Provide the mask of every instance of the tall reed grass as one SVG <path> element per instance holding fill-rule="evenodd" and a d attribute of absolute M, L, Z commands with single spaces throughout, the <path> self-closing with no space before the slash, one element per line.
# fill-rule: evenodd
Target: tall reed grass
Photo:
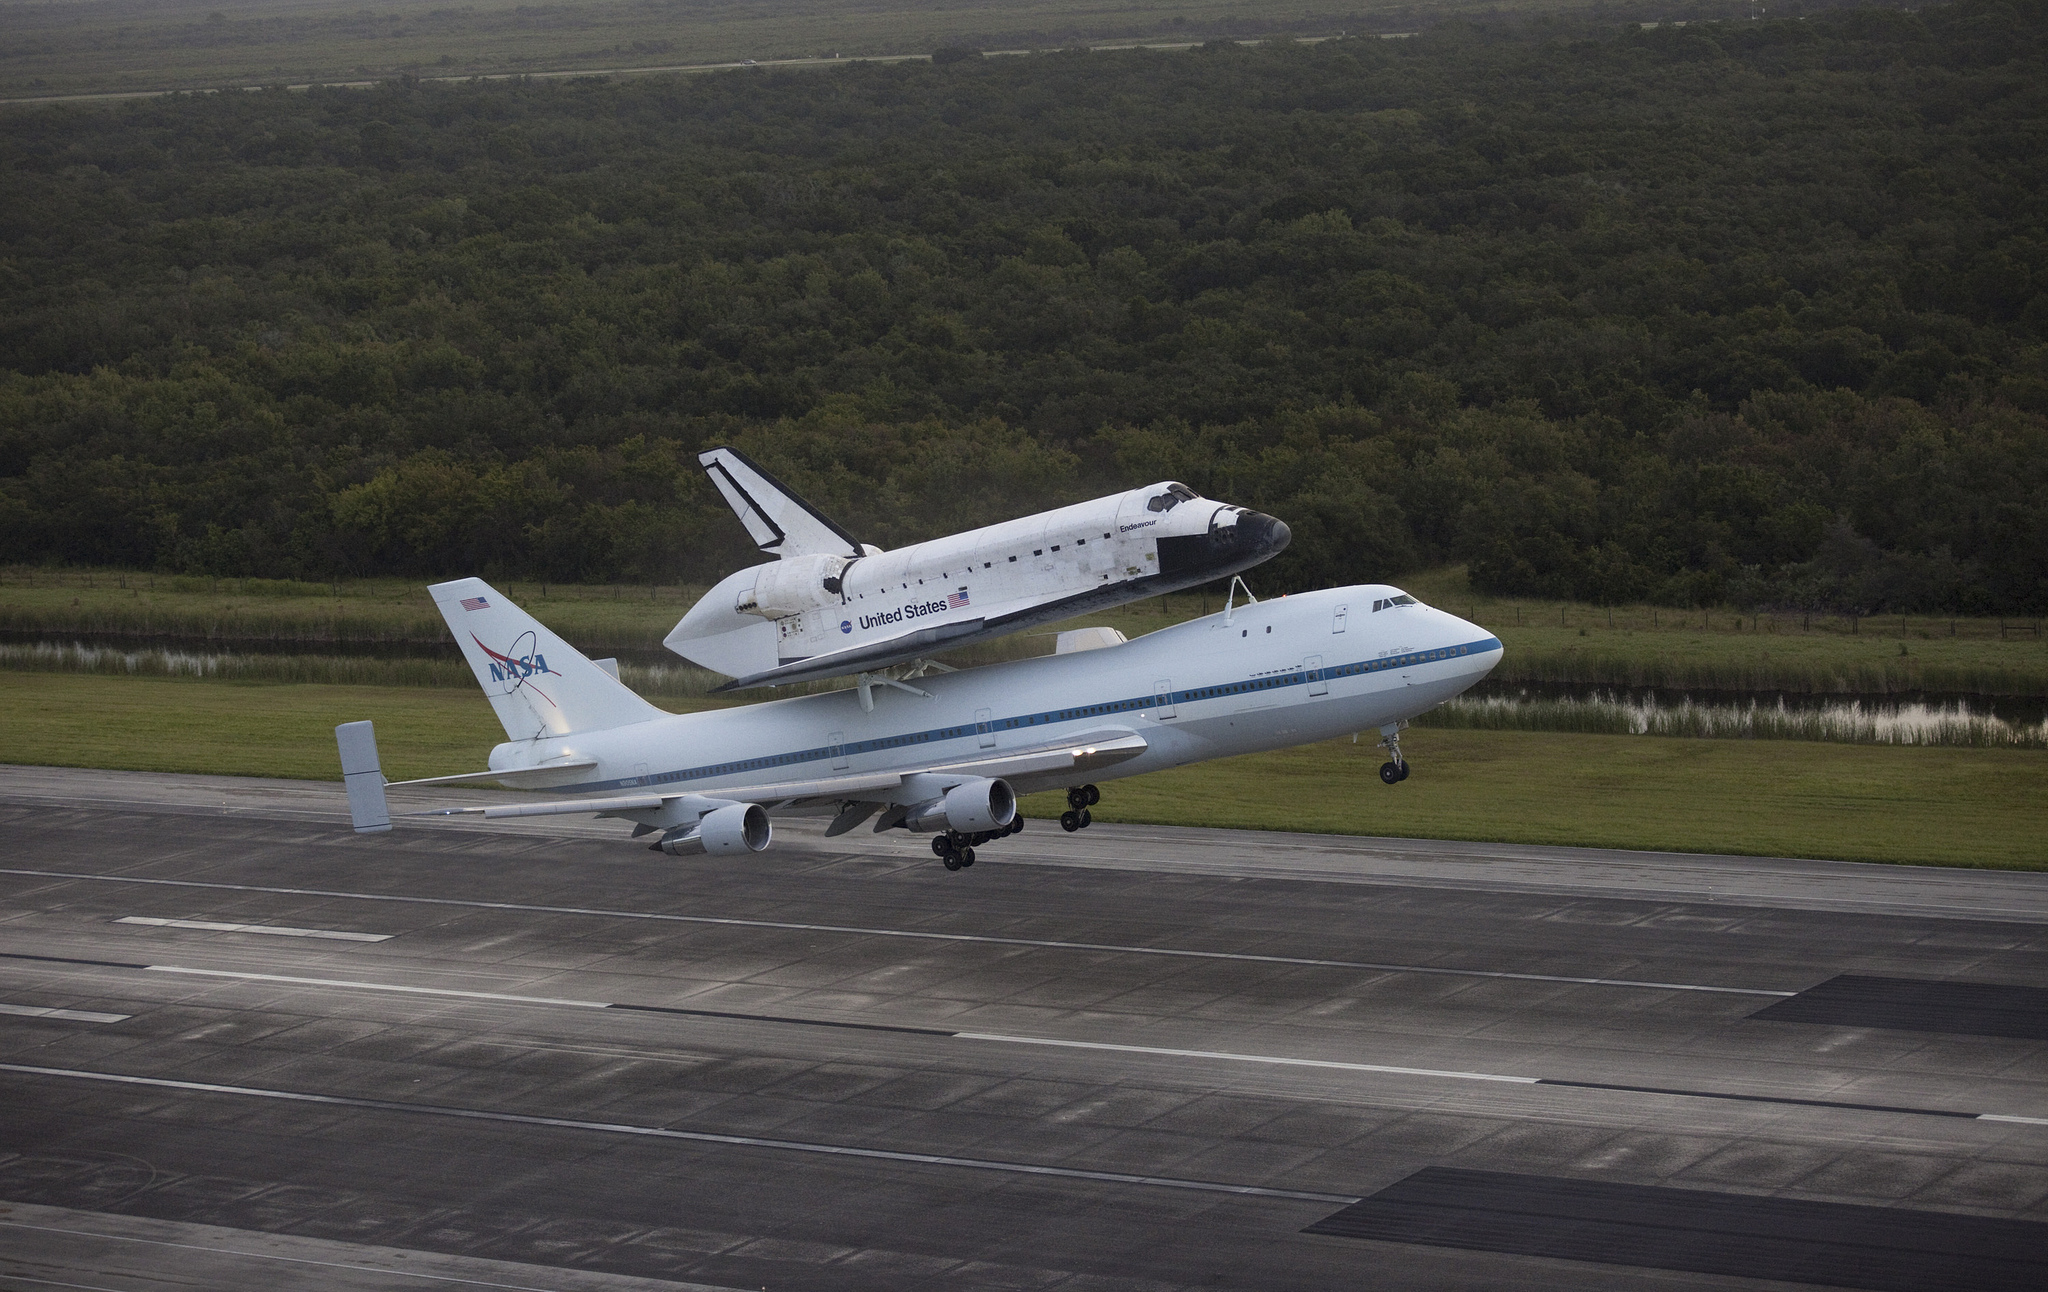
<path fill-rule="evenodd" d="M 1862 712 L 1853 706 L 1816 710 L 1795 710 L 1767 703 L 1717 705 L 1688 702 L 1666 708 L 1607 701 L 1566 698 L 1460 697 L 1415 719 L 1417 727 L 1629 735 L 1717 739 L 1738 739 L 2040 750 L 2048 749 L 2048 727 L 2008 722 L 1993 716 L 1932 714 L 1914 719 Z"/>
<path fill-rule="evenodd" d="M 1896 694 L 1918 692 L 2020 696 L 2048 696 L 2048 670 L 1957 665 L 1925 662 L 1916 656 L 1902 656 L 1881 661 L 1848 661 L 1820 664 L 1789 660 L 1719 661 L 1597 652 L 1546 652 L 1523 649 L 1509 651 L 1491 678 L 1498 682 L 1558 685 L 1593 685 L 1680 691 L 1769 692 L 1815 695 Z"/>

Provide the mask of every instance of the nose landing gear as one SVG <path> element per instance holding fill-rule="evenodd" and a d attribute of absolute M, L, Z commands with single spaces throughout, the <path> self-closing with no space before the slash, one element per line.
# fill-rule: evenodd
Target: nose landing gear
<path fill-rule="evenodd" d="M 1390 758 L 1379 770 L 1380 779 L 1387 785 L 1392 786 L 1408 778 L 1410 768 L 1401 752 L 1399 744 L 1399 731 L 1402 723 L 1381 728 L 1383 739 L 1380 746 L 1389 750 Z"/>
<path fill-rule="evenodd" d="M 1062 829 L 1070 833 L 1083 829 L 1092 824 L 1092 816 L 1087 809 L 1100 801 L 1100 793 L 1096 786 L 1091 784 L 1069 788 L 1068 795 L 1069 810 L 1060 816 Z"/>

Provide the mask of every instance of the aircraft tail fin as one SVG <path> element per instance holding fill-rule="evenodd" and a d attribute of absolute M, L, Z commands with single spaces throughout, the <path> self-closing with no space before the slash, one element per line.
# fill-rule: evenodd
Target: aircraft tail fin
<path fill-rule="evenodd" d="M 858 558 L 870 550 L 736 449 L 721 446 L 699 454 L 699 462 L 761 550 L 778 557 L 824 554 Z"/>
<path fill-rule="evenodd" d="M 382 772 L 372 724 L 369 720 L 340 724 L 335 730 L 353 827 L 357 833 L 389 832 L 392 827 L 385 791 L 386 782 Z"/>
<path fill-rule="evenodd" d="M 626 687 L 611 672 L 593 662 L 481 579 L 470 578 L 431 586 L 430 592 L 512 741 L 631 725 L 665 715 Z"/>

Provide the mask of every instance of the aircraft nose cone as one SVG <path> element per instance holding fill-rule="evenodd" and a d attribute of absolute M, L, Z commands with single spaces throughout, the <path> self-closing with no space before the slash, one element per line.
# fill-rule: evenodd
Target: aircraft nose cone
<path fill-rule="evenodd" d="M 1267 514 L 1250 512 L 1240 518 L 1235 528 L 1237 546 L 1249 553 L 1276 554 L 1286 548 L 1291 540 L 1291 529 L 1282 521 Z"/>

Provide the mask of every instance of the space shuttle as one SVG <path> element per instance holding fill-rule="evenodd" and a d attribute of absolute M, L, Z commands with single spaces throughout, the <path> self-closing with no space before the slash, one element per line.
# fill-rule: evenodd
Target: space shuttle
<path fill-rule="evenodd" d="M 777 558 L 724 578 L 663 639 L 668 650 L 733 680 L 718 690 L 769 686 L 875 671 L 1071 617 L 1225 578 L 1269 559 L 1287 547 L 1291 531 L 1275 517 L 1201 497 L 1186 485 L 1169 481 L 888 551 L 861 542 L 735 449 L 720 446 L 698 458 L 761 551 Z"/>

